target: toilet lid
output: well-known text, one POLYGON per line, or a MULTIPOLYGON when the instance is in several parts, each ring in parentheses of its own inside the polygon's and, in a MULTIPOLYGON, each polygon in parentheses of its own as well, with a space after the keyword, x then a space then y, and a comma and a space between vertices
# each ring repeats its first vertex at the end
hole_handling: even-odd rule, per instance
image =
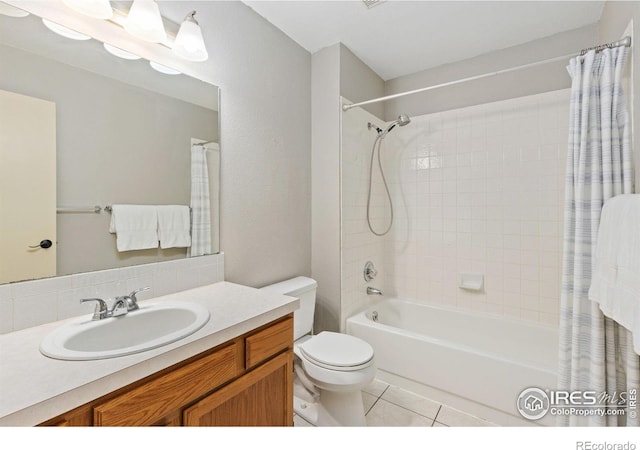
POLYGON ((353 336, 339 333, 323 331, 302 344, 300 348, 305 357, 322 365, 337 367, 352 367, 362 365, 372 360, 374 354, 373 349, 367 342, 353 336))

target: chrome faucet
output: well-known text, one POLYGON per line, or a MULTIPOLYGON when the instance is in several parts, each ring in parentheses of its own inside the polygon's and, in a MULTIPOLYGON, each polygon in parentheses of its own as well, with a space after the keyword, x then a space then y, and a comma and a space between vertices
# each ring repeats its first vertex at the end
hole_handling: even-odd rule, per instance
POLYGON ((382 295, 382 291, 378 289, 368 286, 367 289, 367 295, 382 295))
POLYGON ((115 301, 122 300, 126 302, 127 312, 133 311, 139 309, 136 295, 141 292, 146 291, 150 289, 150 287, 140 288, 135 290, 128 295, 119 297, 117 297, 115 301))
POLYGON ((97 302, 92 319, 93 320, 100 320, 111 317, 115 317, 127 314, 129 312, 139 309, 137 302, 136 294, 150 289, 150 287, 147 287, 135 290, 131 293, 129 295, 116 297, 113 305, 110 310, 105 300, 97 298, 89 298, 81 299, 79 303, 84 303, 86 302, 93 301, 97 302))
POLYGON ((109 310, 108 306, 104 300, 97 298, 87 298, 79 300, 81 304, 86 302, 93 301, 97 302, 92 319, 93 320, 100 320, 109 317, 109 310))

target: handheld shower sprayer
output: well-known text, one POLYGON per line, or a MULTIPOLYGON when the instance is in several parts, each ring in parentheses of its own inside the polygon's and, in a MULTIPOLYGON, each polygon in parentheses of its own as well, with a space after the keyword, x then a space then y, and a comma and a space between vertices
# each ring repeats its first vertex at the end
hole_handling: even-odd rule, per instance
POLYGON ((369 186, 367 202, 367 223, 370 230, 375 236, 383 236, 389 232, 393 223, 393 204, 382 166, 380 154, 380 148, 385 136, 395 127, 398 126, 402 127, 410 123, 411 120, 407 114, 400 114, 397 119, 390 123, 385 130, 383 130, 369 123, 369 129, 375 128, 378 134, 373 144, 371 157, 369 179, 369 186), (376 232, 371 223, 370 210, 373 170, 373 164, 376 148, 377 147, 378 153, 378 165, 390 205, 390 214, 391 216, 389 226, 384 232, 380 233, 376 232))
POLYGON ((407 115, 403 114, 400 114, 398 118, 394 121, 390 123, 386 129, 382 132, 382 136, 385 136, 387 134, 397 125, 402 127, 410 123, 411 119, 407 115))

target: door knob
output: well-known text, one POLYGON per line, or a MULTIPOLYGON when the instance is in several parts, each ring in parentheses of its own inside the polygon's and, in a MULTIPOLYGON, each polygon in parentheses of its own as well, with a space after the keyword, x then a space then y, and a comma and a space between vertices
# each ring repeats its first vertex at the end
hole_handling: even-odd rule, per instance
POLYGON ((51 240, 45 239, 46 240, 42 240, 38 245, 33 246, 29 246, 29 248, 35 249, 36 248, 41 248, 46 249, 50 248, 53 244, 51 240))

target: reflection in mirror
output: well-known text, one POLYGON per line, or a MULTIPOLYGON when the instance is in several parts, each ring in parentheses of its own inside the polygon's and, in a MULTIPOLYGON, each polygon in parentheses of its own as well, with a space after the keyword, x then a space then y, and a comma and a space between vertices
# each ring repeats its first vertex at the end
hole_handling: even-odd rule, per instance
POLYGON ((142 264, 186 257, 190 252, 194 255, 219 252, 219 127, 218 88, 181 74, 169 75, 154 70, 147 61, 128 54, 128 60, 117 56, 95 40, 73 41, 53 33, 36 16, 14 17, 0 14, 0 183, 0 283, 142 264), (144 205, 180 205, 187 207, 192 204, 192 151, 197 148, 205 156, 208 181, 208 208, 199 208, 197 214, 209 214, 210 246, 201 252, 193 252, 181 242, 170 248, 161 248, 160 244, 143 250, 117 251, 118 233, 113 233, 112 214, 104 207, 123 204, 144 205), (41 248, 40 241, 53 240, 51 248, 41 248))

